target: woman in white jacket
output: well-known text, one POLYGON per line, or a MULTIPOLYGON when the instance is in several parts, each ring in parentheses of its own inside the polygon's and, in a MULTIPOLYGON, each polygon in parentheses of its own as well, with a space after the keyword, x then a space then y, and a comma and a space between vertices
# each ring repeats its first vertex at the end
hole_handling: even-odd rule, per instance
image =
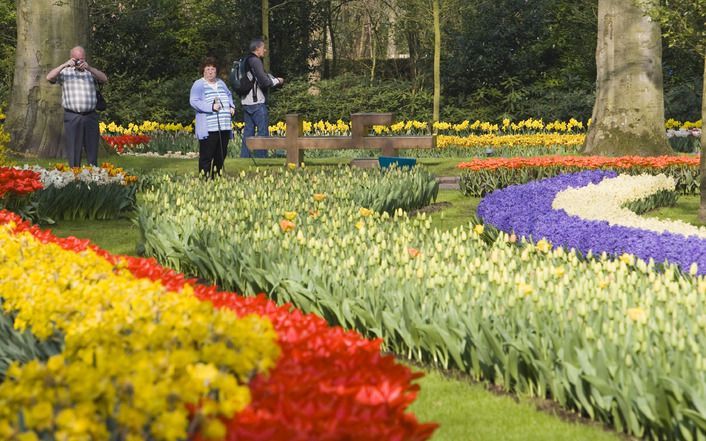
POLYGON ((232 137, 232 124, 231 119, 235 112, 232 95, 225 82, 218 78, 218 68, 217 59, 208 56, 201 64, 202 77, 193 83, 190 94, 190 104, 196 112, 196 121, 195 130, 196 136, 199 141, 199 172, 207 177, 214 177, 222 172, 227 151, 228 143, 232 137))

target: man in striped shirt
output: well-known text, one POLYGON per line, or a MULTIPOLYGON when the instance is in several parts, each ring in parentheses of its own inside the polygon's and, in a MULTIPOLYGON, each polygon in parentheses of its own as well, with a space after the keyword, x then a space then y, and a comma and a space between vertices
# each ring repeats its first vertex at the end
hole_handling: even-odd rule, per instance
POLYGON ((96 92, 96 85, 108 82, 106 74, 87 64, 85 51, 82 47, 78 46, 70 50, 70 59, 50 71, 47 75, 47 80, 53 84, 58 82, 61 86, 62 94, 62 105, 64 109, 64 121, 65 149, 70 167, 80 167, 82 150, 85 146, 87 159, 90 165, 97 166, 99 134, 98 116, 95 109, 97 101, 96 92))

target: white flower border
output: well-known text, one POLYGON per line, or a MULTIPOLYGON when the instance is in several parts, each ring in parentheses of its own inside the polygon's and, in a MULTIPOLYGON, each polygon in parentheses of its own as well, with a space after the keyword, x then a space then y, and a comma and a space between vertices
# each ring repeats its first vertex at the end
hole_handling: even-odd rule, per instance
POLYGON ((22 167, 15 167, 16 169, 29 170, 39 173, 41 182, 45 188, 51 187, 62 188, 71 183, 76 181, 88 184, 104 185, 113 184, 125 185, 126 173, 119 173, 115 176, 110 176, 107 169, 99 167, 83 167, 79 173, 75 174, 72 170, 62 171, 54 169, 49 170, 39 166, 33 166, 25 165, 22 167))
POLYGON ((611 225, 615 225, 643 229, 659 233, 668 232, 682 235, 687 237, 692 236, 706 238, 706 228, 694 226, 678 220, 668 221, 643 217, 623 207, 626 203, 642 199, 663 190, 673 191, 675 187, 675 180, 662 174, 656 176, 643 174, 638 176, 624 175, 606 179, 597 184, 592 184, 579 188, 570 188, 557 193, 551 207, 556 210, 563 210, 568 214, 587 220, 606 221, 611 225))
POLYGON ((142 153, 131 151, 127 151, 117 154, 121 156, 150 157, 161 158, 190 159, 195 159, 199 157, 199 152, 176 152, 168 151, 164 154, 160 154, 156 152, 146 152, 142 153))

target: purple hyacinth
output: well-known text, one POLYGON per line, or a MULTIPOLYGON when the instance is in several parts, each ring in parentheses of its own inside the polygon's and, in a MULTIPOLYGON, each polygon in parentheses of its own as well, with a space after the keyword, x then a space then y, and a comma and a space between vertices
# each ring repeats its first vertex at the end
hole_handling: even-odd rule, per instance
POLYGON ((693 262, 697 262, 699 274, 706 274, 706 239, 665 232, 659 233, 632 227, 611 225, 606 221, 585 220, 575 216, 570 216, 563 210, 553 210, 552 205, 557 193, 570 187, 579 188, 591 183, 596 184, 604 179, 615 177, 616 172, 596 170, 558 176, 525 184, 512 186, 493 192, 481 201, 476 214, 486 222, 505 232, 514 232, 519 236, 531 237, 534 241, 544 238, 557 246, 576 249, 586 254, 590 249, 595 255, 604 252, 615 255, 629 253, 646 261, 652 259, 658 263, 668 262, 676 264, 684 271, 688 271, 693 262))

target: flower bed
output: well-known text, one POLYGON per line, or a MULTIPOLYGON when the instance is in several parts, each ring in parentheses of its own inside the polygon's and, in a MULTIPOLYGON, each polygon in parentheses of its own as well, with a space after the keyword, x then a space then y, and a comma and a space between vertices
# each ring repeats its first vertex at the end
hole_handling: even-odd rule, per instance
POLYGON ((357 334, 326 326, 323 320, 268 301, 263 297, 244 298, 204 286, 157 265, 153 260, 111 255, 84 241, 56 238, 7 212, 0 212, 0 232, 4 312, 14 314, 15 328, 29 327, 40 339, 61 331, 65 339, 63 351, 44 360, 12 365, 0 387, 0 433, 4 439, 19 437, 19 430, 34 429, 39 435, 107 437, 107 431, 157 439, 184 439, 188 428, 198 428, 205 439, 262 439, 277 440, 304 439, 383 439, 426 440, 436 427, 432 424, 420 425, 412 415, 404 413, 419 388, 411 383, 418 375, 380 353, 380 341, 367 341, 357 334), (275 329, 278 345, 272 344, 275 329), (67 282, 56 283, 56 275, 67 282), (34 394, 37 386, 44 394, 34 394))
POLYGON ((676 182, 677 190, 680 194, 697 194, 699 190, 699 157, 683 156, 639 157, 635 156, 615 157, 587 156, 542 156, 534 157, 500 158, 476 159, 458 164, 458 167, 465 170, 460 177, 460 189, 467 195, 477 197, 485 196, 495 190, 507 187, 511 185, 527 183, 535 180, 588 169, 614 170, 629 174, 656 173, 663 173, 674 178, 676 182))
POLYGON ((21 214, 26 218, 38 221, 69 219, 114 219, 135 208, 137 177, 128 175, 122 168, 117 168, 107 162, 98 167, 70 168, 63 164, 57 164, 52 170, 41 167, 5 168, 0 167, 0 176, 4 173, 14 173, 18 175, 10 181, 15 190, 6 199, 4 207, 21 214), (21 173, 25 175, 24 180, 18 180, 21 173), (16 191, 22 187, 32 191, 16 191), (26 182, 33 181, 31 185, 26 182))
POLYGON ((41 189, 45 187, 41 180, 41 176, 38 172, 30 170, 19 170, 14 168, 4 167, 0 167, 0 202, 6 197, 21 197, 41 189))
POLYGON ((163 179, 147 192, 137 213, 147 252, 166 264, 243 291, 265 291, 279 301, 287 301, 338 324, 384 340, 384 348, 412 359, 458 368, 506 388, 541 397, 550 396, 562 405, 639 437, 689 439, 705 435, 702 424, 706 414, 700 404, 706 397, 706 360, 701 352, 706 343, 706 304, 699 300, 706 292, 706 277, 686 277, 672 265, 659 271, 634 257, 583 259, 576 252, 550 246, 548 242, 514 244, 512 238, 501 233, 495 242, 485 243, 482 225, 442 233, 432 229, 424 214, 410 219, 401 211, 381 214, 360 203, 356 194, 363 188, 374 199, 387 199, 364 173, 331 174, 295 169, 274 175, 267 172, 213 181, 163 179))
POLYGON ((102 135, 102 139, 106 142, 109 147, 109 149, 116 153, 121 154, 128 150, 135 150, 147 145, 150 141, 151 137, 144 135, 129 135, 102 135))
POLYGON ((685 271, 691 270, 699 274, 706 274, 706 239, 694 237, 705 233, 693 229, 664 222, 641 220, 636 216, 629 216, 615 208, 644 196, 636 181, 624 179, 614 180, 615 171, 588 171, 576 174, 569 174, 499 190, 484 198, 478 206, 477 213, 483 220, 499 229, 538 240, 543 238, 558 246, 577 249, 583 253, 607 253, 618 256, 625 253, 632 254, 646 261, 651 259, 658 263, 668 262, 677 264, 685 271), (584 187, 598 185, 597 192, 591 191, 592 197, 575 197, 575 192, 569 193, 567 189, 584 187), (600 204, 606 209, 601 218, 590 205, 600 204), (584 213, 591 220, 568 214, 563 208, 570 207, 572 212, 584 213), (624 193, 619 199, 612 195, 617 191, 624 193), (612 208, 605 208, 607 202, 612 208), (579 210, 577 204, 584 205, 579 210), (681 233, 671 232, 675 229, 681 233))
POLYGON ((557 193, 552 205, 553 210, 564 210, 567 214, 586 220, 606 221, 611 225, 619 225, 657 232, 673 232, 686 236, 695 236, 706 238, 706 228, 700 228, 680 221, 659 220, 638 215, 659 207, 672 206, 677 202, 674 179, 661 175, 620 175, 614 178, 607 178, 597 184, 578 188, 571 187, 557 193))

